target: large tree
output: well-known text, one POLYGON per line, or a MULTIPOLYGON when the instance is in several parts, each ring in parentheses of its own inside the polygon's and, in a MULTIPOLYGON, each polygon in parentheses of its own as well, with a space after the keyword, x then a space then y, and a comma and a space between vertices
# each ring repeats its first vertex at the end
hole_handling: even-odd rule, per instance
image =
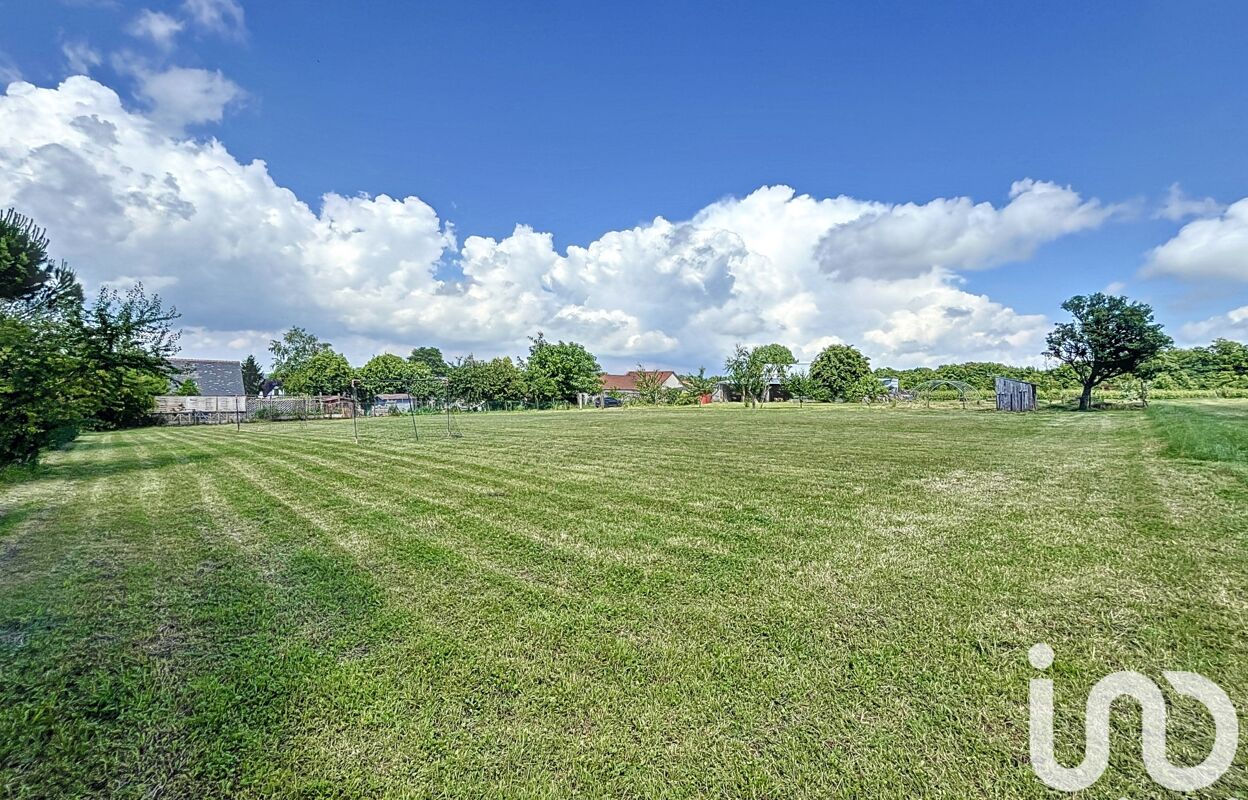
POLYGON ((345 357, 331 350, 326 349, 315 353, 295 372, 289 375, 284 382, 284 387, 288 393, 304 395, 350 395, 353 391, 352 381, 355 377, 355 372, 345 357))
POLYGON ((1218 338, 1207 348, 1212 364, 1212 379, 1221 384, 1243 381, 1248 375, 1248 345, 1223 338, 1218 338))
POLYGON ((525 363, 525 376, 529 391, 535 400, 555 400, 574 401, 579 393, 595 394, 600 391, 602 369, 598 361, 582 344, 570 342, 549 343, 540 331, 536 337, 531 339, 529 357, 525 363))
POLYGON ((754 357, 753 350, 741 344, 737 344, 732 354, 726 359, 724 367, 726 380, 741 396, 743 404, 755 405, 762 394, 765 386, 764 365, 762 361, 754 357))
POLYGON ((414 347, 408 357, 408 362, 424 364, 428 367, 432 375, 440 377, 445 377, 449 374, 450 366, 446 361, 440 349, 432 346, 414 347))
POLYGON ((510 358, 501 357, 486 361, 475 360, 470 354, 451 367, 448 378, 450 393, 455 399, 471 403, 522 400, 526 393, 526 386, 523 372, 510 358))
POLYGON ((84 417, 89 397, 78 390, 79 379, 74 331, 44 316, 24 320, 7 313, 0 313, 0 465, 34 463, 42 449, 71 440, 76 435, 84 417))
POLYGON ((102 289, 93 304, 82 312, 80 322, 80 369, 84 377, 85 388, 91 399, 89 414, 97 426, 108 428, 130 427, 147 423, 152 409, 154 396, 167 391, 169 379, 175 372, 168 359, 177 353, 180 333, 172 324, 180 316, 174 307, 165 308, 159 295, 148 295, 140 282, 122 294, 110 288, 102 289))
POLYGON ((0 216, 0 463, 33 463, 41 449, 72 439, 83 426, 115 427, 143 423, 149 418, 153 396, 165 390, 172 370, 167 358, 175 352, 178 334, 171 326, 178 312, 163 307, 158 296, 148 297, 139 285, 123 296, 107 288, 90 307, 85 307, 82 289, 73 272, 64 263, 55 267, 47 254, 47 240, 41 229, 11 211, 0 216))
POLYGON ((864 385, 864 380, 871 378, 872 374, 868 358, 853 346, 837 344, 824 348, 811 363, 809 373, 811 378, 826 394, 828 399, 837 400, 861 399, 860 391, 864 385))
POLYGON ((264 375, 254 355, 248 355, 241 365, 242 378, 244 389, 244 393, 249 396, 258 396, 261 392, 264 380, 264 375))
POLYGON ((761 366, 762 382, 761 401, 766 402, 770 401, 771 386, 776 383, 783 383, 791 366, 796 363, 796 359, 788 347, 775 343, 758 346, 752 351, 751 356, 761 366))
POLYGON ((28 299, 34 296, 51 280, 54 267, 47 251, 48 241, 44 231, 31 220, 9 208, 0 217, 0 301, 5 302, 28 299))
POLYGON ((301 370, 316 354, 332 350, 332 345, 327 342, 322 342, 319 338, 302 327, 294 326, 287 330, 280 340, 271 340, 269 350, 272 355, 272 367, 269 377, 284 384, 293 375, 301 370))
POLYGON ((359 393, 362 398, 371 398, 384 393, 408 393, 411 380, 411 363, 397 355, 386 353, 373 357, 357 371, 359 393))
POLYGON ((436 382, 429 367, 423 363, 413 362, 392 354, 383 354, 370 359, 357 373, 360 398, 370 403, 376 395, 386 393, 406 393, 422 399, 436 393, 436 382))
POLYGON ((1048 336, 1045 354, 1066 364, 1075 372, 1082 386, 1079 409, 1085 411, 1090 409, 1093 389, 1101 383, 1131 372, 1152 359, 1172 344, 1172 340, 1154 320, 1151 307, 1143 303, 1130 301, 1124 297, 1097 293, 1087 296, 1075 296, 1063 303, 1062 308, 1073 316, 1073 321, 1058 323, 1048 336))

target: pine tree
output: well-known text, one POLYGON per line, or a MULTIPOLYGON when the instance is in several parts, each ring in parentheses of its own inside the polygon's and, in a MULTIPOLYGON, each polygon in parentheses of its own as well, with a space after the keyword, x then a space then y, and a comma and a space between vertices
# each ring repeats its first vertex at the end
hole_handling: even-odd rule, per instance
POLYGON ((241 365, 244 393, 249 396, 257 396, 260 394, 264 376, 254 355, 248 355, 241 365))

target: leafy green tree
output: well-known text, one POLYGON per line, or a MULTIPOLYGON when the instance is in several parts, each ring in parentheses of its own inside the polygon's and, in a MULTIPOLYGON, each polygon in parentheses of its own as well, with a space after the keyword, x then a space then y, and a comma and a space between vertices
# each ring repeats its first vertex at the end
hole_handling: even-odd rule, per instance
POLYGON ((495 358, 489 361, 478 361, 470 355, 452 366, 448 377, 450 393, 455 399, 469 403, 514 401, 523 399, 527 393, 523 372, 510 358, 504 357, 495 358))
POLYGON ((97 426, 107 428, 133 427, 148 422, 155 395, 167 390, 169 378, 176 372, 168 360, 177 352, 180 333, 172 324, 180 316, 174 307, 165 308, 159 295, 147 295, 140 282, 123 294, 108 288, 102 289, 93 304, 82 313, 78 323, 79 367, 89 399, 89 415, 97 426))
POLYGON ((526 388, 523 371, 508 357, 497 357, 484 364, 482 385, 483 389, 483 399, 494 401, 513 401, 524 398, 526 388))
POLYGON ((35 225, 33 221, 9 208, 0 217, 0 302, 7 302, 30 299, 51 281, 54 267, 47 253, 48 241, 44 230, 35 225))
POLYGON ((806 372, 798 371, 788 373, 784 380, 783 386, 786 392, 801 403, 808 401, 826 401, 828 397, 826 390, 806 372))
POLYGON ((635 387, 638 393, 638 398, 641 403, 647 405, 657 405, 664 397, 664 388, 660 373, 656 370, 648 370, 639 363, 636 370, 635 387))
POLYGON ((408 357, 408 362, 424 364, 429 368, 432 375, 440 377, 445 377, 449 374, 450 366, 445 360, 441 350, 436 347, 428 346, 413 348, 408 357))
POLYGON ((90 424, 100 427, 127 428, 143 426, 151 423, 155 397, 168 392, 168 379, 162 376, 130 369, 120 370, 120 380, 116 382, 115 387, 107 397, 102 399, 107 403, 107 413, 97 412, 90 424))
POLYGON ((737 343, 732 354, 726 359, 724 367, 726 380, 740 395, 744 404, 756 405, 764 390, 765 383, 764 364, 762 360, 754 357, 753 350, 743 345, 737 343))
POLYGON ((359 383, 359 396, 370 401, 377 395, 387 393, 409 393, 414 379, 414 364, 396 355, 387 353, 375 356, 357 371, 359 383))
POLYGON ((179 384, 174 394, 180 396, 200 396, 202 393, 196 381, 192 379, 187 379, 179 384))
POLYGON ((553 344, 546 341, 540 331, 531 341, 529 356, 525 364, 525 378, 529 392, 536 400, 555 400, 574 401, 579 393, 595 394, 600 391, 602 369, 595 357, 580 343, 559 341, 553 344))
POLYGON ((887 397, 887 391, 881 382, 874 375, 868 374, 859 378, 846 389, 844 399, 851 402, 873 402, 887 397))
POLYGON ((786 378, 789 367, 797 361, 789 348, 780 344, 772 343, 755 348, 750 356, 760 364, 762 376, 761 401, 766 402, 770 401, 771 386, 777 382, 782 382, 786 378))
POLYGON ((41 450, 68 442, 76 436, 85 414, 88 396, 75 390, 80 377, 72 330, 46 316, 25 320, 9 313, 0 313, 0 464, 28 464, 36 461, 41 450))
POLYGON ((705 367, 700 367, 698 373, 680 376, 681 382, 696 399, 706 395, 714 394, 719 382, 718 378, 705 375, 705 367))
POLYGON ((482 385, 483 379, 483 369, 486 362, 477 361, 473 354, 457 359, 455 364, 450 365, 447 376, 447 393, 457 401, 475 403, 486 399, 482 385))
POLYGON ((831 400, 851 400, 863 398, 858 392, 864 386, 862 382, 864 378, 873 378, 868 358, 853 346, 837 344, 824 348, 811 363, 810 376, 827 395, 831 400))
POLYGON ((312 355, 300 368, 286 379, 284 386, 288 393, 300 395, 352 395, 352 382, 355 377, 355 372, 345 357, 331 350, 320 350, 312 355))
POLYGON ((264 380, 264 376, 254 355, 248 355, 241 365, 242 377, 244 389, 244 393, 249 396, 256 396, 260 394, 264 380))
POLYGON ((85 306, 81 286, 67 265, 54 266, 47 254, 48 243, 43 231, 22 216, 10 211, 0 216, 0 463, 33 463, 43 448, 71 440, 82 426, 120 427, 148 420, 154 395, 166 390, 172 370, 167 358, 176 352, 177 334, 170 323, 178 317, 176 310, 163 308, 158 296, 148 297, 139 284, 123 296, 105 288, 90 307, 85 306))
POLYGON ((1063 303, 1062 308, 1073 316, 1073 322, 1058 323, 1048 336, 1045 354, 1070 366, 1079 378, 1082 388, 1078 409, 1085 411, 1090 409, 1093 389, 1101 383, 1131 372, 1155 357, 1173 343, 1154 319, 1151 307, 1145 303, 1133 302, 1124 297, 1096 293, 1088 296, 1075 296, 1063 303))
POLYGON ((1207 350, 1213 367, 1214 379, 1219 385, 1235 383, 1243 385, 1248 378, 1248 346, 1242 343, 1222 338, 1215 340, 1207 350))
POLYGON ((294 326, 287 330, 280 340, 271 340, 269 350, 272 355, 272 368, 270 374, 271 378, 284 384, 290 378, 305 367, 316 354, 332 350, 332 344, 323 341, 302 327, 294 326))

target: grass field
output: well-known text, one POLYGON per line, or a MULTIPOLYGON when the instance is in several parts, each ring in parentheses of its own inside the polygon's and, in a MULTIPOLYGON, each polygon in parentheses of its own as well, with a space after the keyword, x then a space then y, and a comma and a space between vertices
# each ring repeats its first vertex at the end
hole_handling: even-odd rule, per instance
MULTIPOLYGON (((31 474, 0 482, 0 793, 8 797, 743 796, 785 798, 841 796, 1048 797, 1028 763, 1028 647, 1043 640, 1055 648, 1060 754, 1068 765, 1082 757, 1083 701, 1093 682, 1116 669, 1198 671, 1223 686, 1242 713, 1248 710, 1248 402, 1169 403, 1145 412, 1007 414, 844 407, 675 409, 461 416, 458 440, 427 418, 415 443, 409 418, 365 420, 356 446, 348 422, 140 430, 87 436, 31 474)), ((1110 770, 1087 797, 1157 797, 1140 763, 1138 714, 1122 705, 1110 770)), ((1208 718, 1194 702, 1172 702, 1171 760, 1199 762, 1211 741, 1208 718)), ((1248 796, 1247 747, 1210 796, 1248 796)))

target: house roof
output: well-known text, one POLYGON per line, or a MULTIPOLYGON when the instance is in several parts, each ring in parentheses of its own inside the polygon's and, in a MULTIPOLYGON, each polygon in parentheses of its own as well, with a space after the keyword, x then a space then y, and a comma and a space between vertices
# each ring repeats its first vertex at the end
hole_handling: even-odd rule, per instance
POLYGON ((376 400, 389 401, 408 401, 412 399, 412 395, 405 393, 380 393, 374 396, 376 400))
POLYGON ((188 380, 194 380, 202 396, 240 396, 245 394, 240 361, 172 358, 170 362, 176 370, 170 381, 174 387, 188 380))
MULTIPOLYGON (((603 381, 603 391, 637 391, 636 383, 640 373, 636 371, 630 371, 624 374, 614 374, 604 373, 601 377, 603 381)), ((675 375, 674 371, 668 370, 656 371, 658 382, 662 384, 675 375)))

